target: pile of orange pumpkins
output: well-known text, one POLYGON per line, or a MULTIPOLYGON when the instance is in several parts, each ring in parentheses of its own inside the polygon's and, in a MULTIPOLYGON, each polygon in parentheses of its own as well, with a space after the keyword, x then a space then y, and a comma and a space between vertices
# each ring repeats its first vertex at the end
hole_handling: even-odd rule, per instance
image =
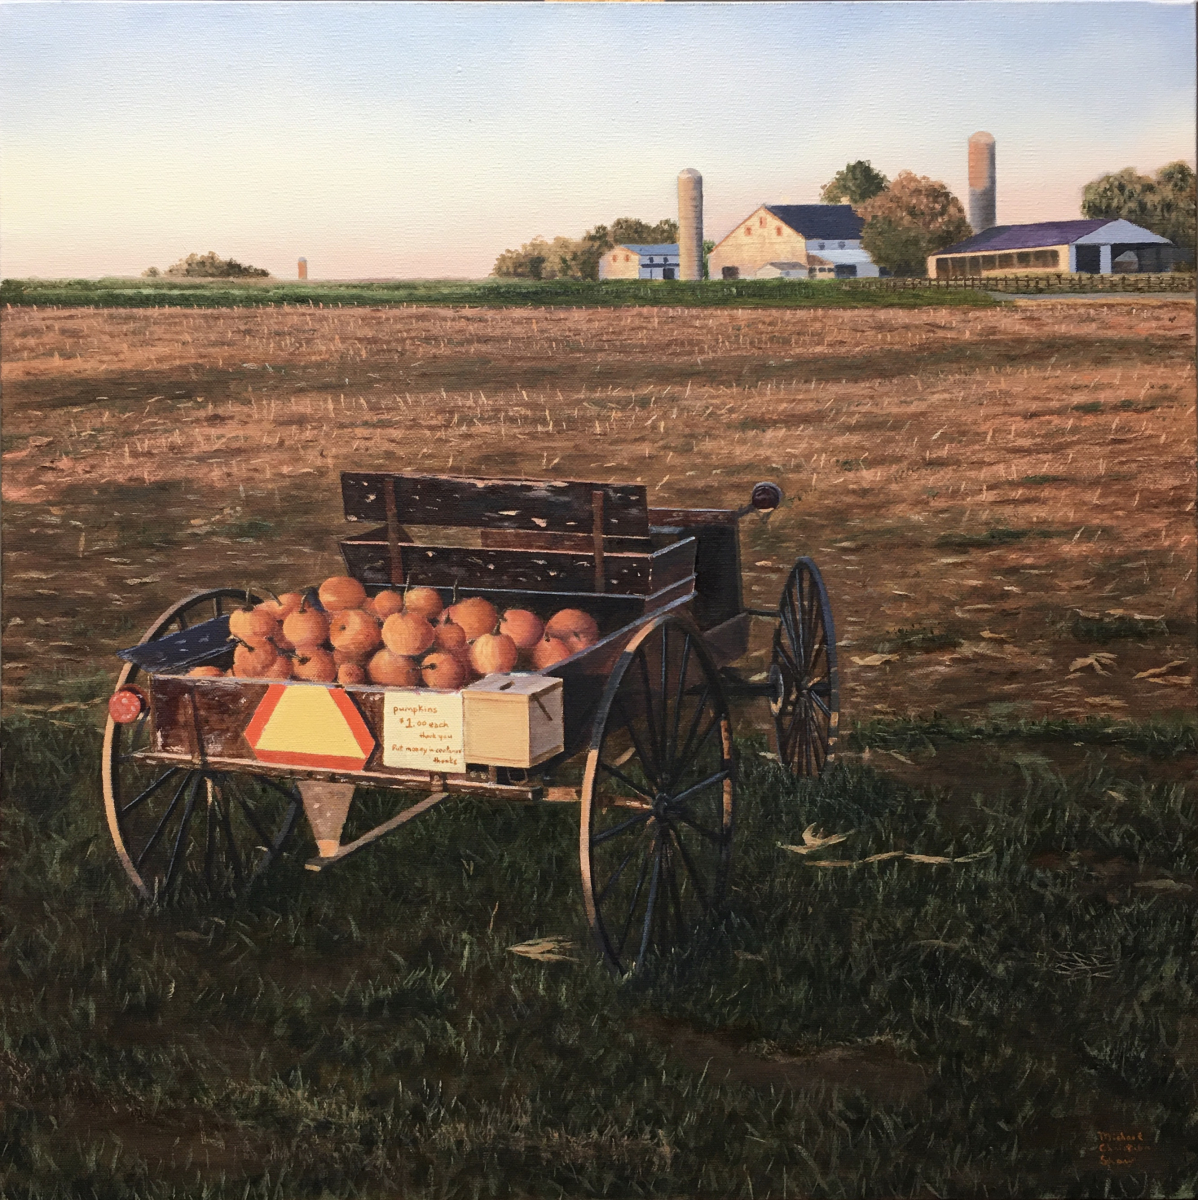
POLYGON ((527 609, 509 608, 501 612, 489 600, 475 595, 444 606, 436 589, 420 586, 379 592, 370 597, 358 579, 335 575, 307 592, 289 592, 230 614, 230 640, 236 643, 231 671, 212 666, 193 667, 190 676, 231 676, 250 679, 455 689, 490 673, 544 669, 597 642, 599 627, 592 616, 573 607, 558 610, 545 621, 527 609))

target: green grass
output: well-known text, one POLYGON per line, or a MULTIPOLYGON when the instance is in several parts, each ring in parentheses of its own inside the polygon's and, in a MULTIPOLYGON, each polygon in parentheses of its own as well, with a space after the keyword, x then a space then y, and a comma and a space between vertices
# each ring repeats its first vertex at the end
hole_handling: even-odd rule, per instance
POLYGON ((263 281, 131 279, 109 278, 94 280, 5 279, 0 285, 0 303, 14 305, 118 307, 233 307, 279 305, 334 307, 347 306, 429 305, 506 307, 519 306, 625 307, 632 306, 771 307, 849 307, 994 306, 998 303, 984 293, 965 289, 888 292, 853 286, 852 282, 768 280, 686 282, 533 280, 429 281, 314 283, 272 280, 263 281))
MULTIPOLYGON (((536 935, 581 939, 576 810, 452 801, 327 875, 304 871, 302 843, 248 904, 150 909, 135 902, 110 844, 100 808, 95 717, 73 713, 15 715, 3 723, 3 978, 0 1012, 0 1194, 6 1197, 721 1197, 1193 1195, 1198 1183, 1198 955, 1198 907, 1188 886, 1198 869, 1198 813, 1192 788, 1127 784, 1097 760, 1074 782, 1044 775, 1011 795, 948 801, 902 788, 866 766, 841 764, 820 784, 797 782, 748 743, 742 744, 734 887, 719 928, 694 949, 626 982, 613 981, 584 945, 573 963, 535 963, 506 949, 536 935), (851 835, 823 856, 855 860, 892 849, 982 859, 947 867, 902 860, 827 870, 782 849, 810 826, 851 835), (1098 1130, 1143 1131, 1152 1153, 1116 1170, 1099 1163, 1098 1130), (809 1057, 839 1052, 869 1066, 847 1087, 802 1082, 809 1057)), ((1119 746, 1193 751, 1195 730, 1127 727, 1119 746)), ((910 745, 918 731, 895 721, 859 732, 864 744, 910 745)), ((1042 737, 1119 737, 1116 726, 1040 724, 1042 737)), ((958 729, 959 736, 1001 740, 1009 729, 958 729)))

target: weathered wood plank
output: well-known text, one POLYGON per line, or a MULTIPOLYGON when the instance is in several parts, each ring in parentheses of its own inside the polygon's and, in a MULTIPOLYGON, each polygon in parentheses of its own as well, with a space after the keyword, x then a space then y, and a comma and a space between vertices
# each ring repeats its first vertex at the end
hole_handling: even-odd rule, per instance
POLYGON ((386 521, 388 482, 393 480, 398 523, 465 526, 494 529, 587 533, 593 528, 592 491, 603 491, 603 535, 649 536, 645 485, 636 484, 611 484, 557 480, 478 479, 466 477, 344 472, 341 477, 344 509, 346 520, 386 521))
MULTIPOLYGON (((369 537, 344 539, 339 543, 348 572, 369 587, 390 585, 394 568, 393 554, 398 552, 401 577, 425 586, 538 591, 594 593, 596 582, 596 564, 594 554, 542 549, 436 546, 402 544, 393 548, 388 542, 369 537)), ((695 540, 688 538, 650 554, 624 552, 603 554, 603 593, 646 596, 692 573, 696 546, 695 540)))

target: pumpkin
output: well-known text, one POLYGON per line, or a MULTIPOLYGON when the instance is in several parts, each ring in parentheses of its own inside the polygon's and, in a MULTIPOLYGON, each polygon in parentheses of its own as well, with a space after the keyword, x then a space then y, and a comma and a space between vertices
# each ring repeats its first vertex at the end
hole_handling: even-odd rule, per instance
POLYGON ((373 604, 373 612, 381 623, 389 616, 404 610, 404 598, 401 593, 394 591, 381 591, 372 598, 373 604))
POLYGON ((330 618, 328 638, 335 652, 340 651, 359 657, 365 657, 377 648, 381 640, 380 626, 377 620, 368 613, 357 608, 334 612, 330 618))
POLYGON ((481 597, 470 597, 450 606, 447 612, 454 623, 462 626, 466 633, 467 640, 471 641, 485 633, 493 633, 498 623, 498 612, 489 601, 481 597))
POLYGON ((436 624, 434 628, 435 640, 435 646, 438 650, 455 651, 467 650, 467 639, 465 631, 460 625, 455 624, 452 620, 446 619, 436 624))
POLYGON ((318 647, 302 647, 293 661, 292 672, 296 679, 314 682, 331 683, 336 680, 337 668, 331 652, 318 647))
POLYGON ((545 627, 545 635, 563 642, 569 647, 572 654, 600 640, 598 626, 593 617, 579 609, 567 608, 559 611, 551 616, 545 627))
POLYGON ((404 656, 419 656, 431 647, 435 639, 434 629, 424 617, 417 613, 394 613, 386 619, 382 627, 382 639, 387 648, 396 654, 404 656))
POLYGON ((260 608, 243 607, 232 611, 229 620, 229 629, 231 635, 246 644, 256 646, 271 639, 278 631, 279 627, 276 617, 260 608))
POLYGON ((313 606, 303 603, 301 607, 284 619, 282 629, 283 635, 295 648, 306 648, 320 646, 327 640, 329 629, 329 619, 327 614, 313 606))
POLYGON ((357 580, 347 576, 334 576, 325 580, 318 590, 319 603, 329 612, 358 608, 366 599, 365 587, 357 580))
POLYGON ((265 678, 269 669, 276 666, 279 658, 274 646, 268 642, 255 647, 244 644, 238 644, 234 652, 233 674, 239 678, 265 678))
POLYGON ((415 658, 397 655, 385 647, 376 652, 367 665, 366 669, 368 678, 371 682, 385 686, 418 687, 421 682, 421 671, 419 663, 415 658))
POLYGON ((365 667, 361 663, 353 662, 344 662, 337 667, 337 673, 336 682, 341 686, 363 684, 367 683, 367 675, 365 667))
POLYGON ((408 590, 404 595, 403 600, 404 611, 418 613, 423 616, 432 623, 443 611, 443 605, 440 595, 434 588, 425 586, 418 586, 408 590))
POLYGON ((538 670, 546 668, 569 657, 572 652, 566 643, 556 638, 546 636, 533 647, 530 654, 532 665, 538 670))
POLYGON ((431 688, 452 690, 461 687, 467 676, 466 667, 458 656, 451 652, 439 651, 427 655, 423 661, 421 671, 421 677, 425 686, 431 688))
POLYGON ((272 597, 258 605, 258 609, 269 613, 281 622, 285 617, 299 608, 304 597, 298 592, 288 592, 281 595, 272 597))
POLYGON ((544 636, 544 623, 533 613, 525 609, 511 608, 504 612, 499 624, 499 632, 509 637, 513 642, 518 650, 529 650, 544 636))
POLYGON ((474 640, 470 647, 470 665, 481 675, 509 672, 515 665, 518 657, 518 649, 510 637, 505 634, 484 634, 474 640))
POLYGON ((282 633, 282 627, 280 626, 277 632, 269 639, 274 645, 280 654, 289 655, 295 651, 295 645, 282 633))
POLYGON ((274 680, 284 680, 292 678, 292 658, 286 655, 280 654, 266 670, 262 678, 274 680))

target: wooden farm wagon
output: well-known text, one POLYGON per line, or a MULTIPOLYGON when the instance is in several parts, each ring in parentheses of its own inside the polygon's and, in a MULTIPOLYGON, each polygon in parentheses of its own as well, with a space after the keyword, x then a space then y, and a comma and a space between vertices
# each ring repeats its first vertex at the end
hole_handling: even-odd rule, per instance
POLYGON ((612 968, 622 972, 684 939, 725 894, 733 832, 735 779, 729 692, 757 691, 770 701, 781 761, 800 775, 819 775, 828 763, 837 738, 838 692, 833 618, 821 576, 809 558, 797 559, 774 610, 746 608, 742 591, 738 521, 749 513, 769 514, 783 499, 775 484, 758 484, 742 510, 650 508, 642 485, 345 472, 341 478, 346 519, 375 527, 339 542, 348 571, 372 593, 409 584, 433 586, 445 601, 464 593, 546 616, 563 606, 584 609, 599 623, 599 641, 544 670, 494 675, 454 691, 189 676, 194 665, 230 663, 229 613, 248 599, 243 589, 219 588, 188 597, 163 614, 124 658, 104 739, 103 788, 110 830, 123 865, 142 896, 158 900, 187 889, 241 893, 275 862, 304 810, 319 848, 307 867, 324 871, 455 794, 529 802, 581 802, 580 855, 584 906, 599 948, 612 968), (774 622, 768 681, 745 685, 732 666, 746 654, 753 620, 774 622), (346 845, 340 835, 354 795, 393 794, 393 815, 346 845))

